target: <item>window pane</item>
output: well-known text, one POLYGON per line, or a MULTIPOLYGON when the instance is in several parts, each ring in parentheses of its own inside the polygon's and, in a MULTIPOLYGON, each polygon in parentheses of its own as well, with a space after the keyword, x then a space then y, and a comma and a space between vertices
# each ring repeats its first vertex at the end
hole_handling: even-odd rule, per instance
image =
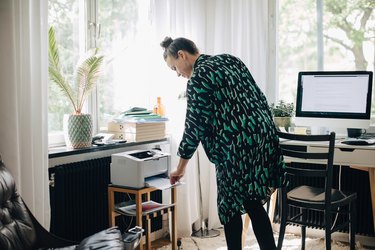
POLYGON ((302 1, 294 0, 282 0, 279 5, 280 9, 279 14, 279 50, 278 54, 279 58, 278 70, 279 76, 279 97, 287 101, 292 101, 294 102, 296 94, 297 73, 302 70, 312 70, 317 68, 316 45, 316 17, 315 0, 302 1))
MULTIPOLYGON (((295 101, 298 71, 307 70, 363 70, 374 71, 375 64, 374 63, 375 53, 374 49, 375 41, 374 31, 375 23, 375 15, 374 11, 375 3, 373 0, 353 0, 349 1, 335 0, 324 0, 321 11, 317 6, 318 0, 307 0, 303 1, 295 0, 281 0, 279 3, 279 66, 279 98, 289 101, 295 101), (322 14, 322 33, 317 30, 319 20, 317 17, 320 10, 322 14), (318 51, 318 45, 319 37, 322 37, 323 47, 322 51, 318 51), (318 67, 318 59, 320 56, 323 63, 322 68, 318 67)), ((375 101, 373 100, 372 118, 375 119, 375 101)), ((371 123, 375 124, 375 120, 371 123)))
MULTIPOLYGON (((59 51, 60 61, 64 74, 69 82, 75 81, 73 77, 75 66, 79 58, 80 53, 79 42, 80 37, 79 34, 79 0, 48 0, 48 22, 49 26, 54 26, 56 34, 56 39, 59 51)), ((48 124, 49 134, 57 133, 63 131, 63 115, 74 112, 72 106, 68 99, 63 95, 57 85, 50 80, 49 87, 48 118, 48 124)))
POLYGON ((128 95, 135 89, 131 87, 136 83, 136 79, 129 79, 129 63, 131 64, 137 52, 129 49, 134 42, 138 34, 139 17, 138 12, 141 3, 148 1, 125 0, 112 0, 114 1, 99 0, 98 9, 98 21, 101 26, 101 34, 98 41, 98 45, 102 52, 106 57, 107 62, 104 73, 100 80, 97 87, 98 93, 99 123, 99 127, 106 127, 109 120, 116 114, 127 109, 131 102, 128 95))

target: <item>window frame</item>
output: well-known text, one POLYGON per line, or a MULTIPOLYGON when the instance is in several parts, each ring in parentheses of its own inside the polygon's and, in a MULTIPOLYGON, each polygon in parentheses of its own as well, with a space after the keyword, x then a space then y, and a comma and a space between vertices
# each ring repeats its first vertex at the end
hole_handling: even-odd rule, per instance
MULTIPOLYGON (((91 48, 95 48, 97 43, 97 39, 100 34, 100 25, 97 21, 97 12, 98 0, 85 0, 83 1, 79 1, 79 24, 79 46, 80 54, 83 54, 91 48)), ((93 125, 93 134, 98 133, 98 121, 97 92, 96 87, 88 97, 86 103, 84 106, 84 111, 86 111, 92 115, 93 125)), ((52 132, 48 132, 48 148, 66 146, 64 138, 64 131, 52 132)))

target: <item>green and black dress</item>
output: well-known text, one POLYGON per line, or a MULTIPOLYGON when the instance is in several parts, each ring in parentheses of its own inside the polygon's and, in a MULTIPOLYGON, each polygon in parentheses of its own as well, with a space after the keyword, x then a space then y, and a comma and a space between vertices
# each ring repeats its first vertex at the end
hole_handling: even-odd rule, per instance
POLYGON ((265 96, 255 82, 249 71, 243 62, 234 56, 225 54, 216 56, 202 55, 194 63, 192 76, 187 84, 187 108, 184 134, 177 153, 182 158, 190 160, 200 141, 210 161, 215 164, 218 192, 217 202, 219 217, 222 224, 228 223, 238 212, 245 213, 242 203, 247 199, 265 200, 269 197, 271 190, 285 184, 285 167, 270 109, 265 96))

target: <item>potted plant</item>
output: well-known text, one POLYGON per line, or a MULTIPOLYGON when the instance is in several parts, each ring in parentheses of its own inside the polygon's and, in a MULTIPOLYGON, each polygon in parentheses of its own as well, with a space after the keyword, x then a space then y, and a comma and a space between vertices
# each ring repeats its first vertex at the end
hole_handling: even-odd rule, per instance
POLYGON ((275 123, 278 128, 283 127, 287 131, 291 124, 291 118, 293 117, 295 109, 293 103, 289 103, 284 101, 285 100, 280 100, 279 102, 271 104, 271 109, 275 123))
POLYGON ((58 47, 56 41, 54 28, 50 26, 49 33, 49 45, 48 49, 49 63, 49 77, 52 82, 56 83, 65 97, 68 98, 73 108, 72 114, 66 115, 64 117, 64 136, 68 147, 75 148, 91 147, 92 133, 92 119, 90 114, 83 114, 82 109, 87 97, 91 92, 95 86, 100 75, 100 71, 104 57, 97 54, 98 49, 89 52, 87 56, 77 65, 75 76, 76 81, 73 83, 68 82, 67 77, 65 77, 60 64, 58 47))

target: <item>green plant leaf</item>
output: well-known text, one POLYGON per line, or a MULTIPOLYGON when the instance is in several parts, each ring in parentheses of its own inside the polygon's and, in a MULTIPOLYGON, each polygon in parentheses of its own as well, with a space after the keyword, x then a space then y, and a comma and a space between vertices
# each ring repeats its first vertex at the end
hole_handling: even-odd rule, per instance
POLYGON ((92 51, 77 65, 76 72, 76 81, 74 87, 68 82, 62 71, 60 64, 58 47, 56 41, 54 28, 50 26, 49 33, 49 45, 48 49, 49 61, 49 76, 51 81, 57 84, 57 85, 65 96, 68 98, 71 103, 76 114, 80 114, 87 97, 91 92, 99 78, 100 77, 101 69, 104 60, 104 56, 97 55, 98 49, 92 51))
POLYGON ((76 80, 78 84, 78 94, 79 92, 78 99, 78 109, 81 110, 86 99, 88 95, 95 86, 95 84, 100 76, 101 70, 101 66, 103 62, 104 56, 97 56, 95 51, 95 54, 85 59, 81 65, 77 69, 76 76, 76 80))
POLYGON ((292 117, 294 114, 295 109, 294 108, 294 104, 292 103, 288 103, 282 100, 280 100, 277 104, 273 103, 270 105, 272 113, 274 117, 292 117))

